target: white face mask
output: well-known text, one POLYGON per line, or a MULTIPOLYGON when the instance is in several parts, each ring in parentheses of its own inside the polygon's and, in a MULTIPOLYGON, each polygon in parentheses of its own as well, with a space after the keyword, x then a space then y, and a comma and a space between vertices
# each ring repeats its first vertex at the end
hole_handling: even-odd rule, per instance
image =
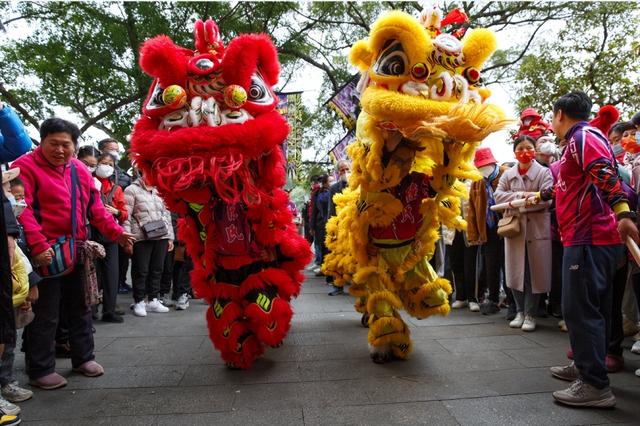
POLYGON ((348 182, 349 176, 350 176, 350 172, 345 172, 344 174, 340 175, 340 180, 345 183, 348 182))
POLYGON ((121 157, 119 152, 117 151, 104 151, 107 153, 111 155, 115 158, 116 162, 120 161, 121 157))
POLYGON ((489 165, 483 166, 479 168, 478 169, 484 178, 488 178, 494 171, 496 166, 495 164, 491 164, 489 165))
POLYGON ((16 218, 20 216, 23 213, 27 206, 27 204, 25 200, 21 200, 15 202, 12 207, 13 207, 13 211, 14 215, 16 218))
POLYGON ((95 173, 97 174, 95 175, 101 178, 107 178, 113 175, 114 171, 114 167, 109 165, 104 164, 100 164, 96 169, 95 173))
POLYGON ((87 168, 92 174, 95 173, 97 167, 95 166, 87 166, 87 168))

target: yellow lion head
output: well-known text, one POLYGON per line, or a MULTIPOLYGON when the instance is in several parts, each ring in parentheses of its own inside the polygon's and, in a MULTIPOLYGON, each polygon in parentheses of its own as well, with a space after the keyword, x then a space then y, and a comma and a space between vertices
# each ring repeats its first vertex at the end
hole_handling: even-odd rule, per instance
POLYGON ((351 49, 350 59, 369 79, 367 88, 362 95, 362 106, 364 111, 373 116, 384 126, 390 127, 411 125, 418 121, 448 114, 455 106, 482 103, 490 96, 489 90, 478 86, 481 67, 495 50, 497 45, 495 35, 488 29, 472 29, 460 40, 449 34, 437 34, 432 22, 423 16, 422 22, 404 12, 392 11, 379 18, 372 26, 369 38, 356 42, 351 49))

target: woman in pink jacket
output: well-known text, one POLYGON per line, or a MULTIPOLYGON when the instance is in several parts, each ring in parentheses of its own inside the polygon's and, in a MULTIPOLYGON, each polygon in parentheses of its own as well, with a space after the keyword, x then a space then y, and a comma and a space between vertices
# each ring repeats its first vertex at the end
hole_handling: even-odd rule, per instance
MULTIPOLYGON (((34 266, 50 265, 55 259, 51 245, 59 237, 72 235, 72 188, 77 187, 75 192, 76 254, 88 237, 88 222, 109 239, 123 245, 132 245, 133 237, 122 230, 100 201, 100 196, 93 182, 93 178, 83 163, 73 158, 80 132, 77 126, 62 119, 54 118, 43 121, 40 130, 41 144, 36 150, 21 157, 13 163, 11 167, 19 167, 24 185, 27 208, 20 217, 34 266), (76 185, 71 184, 73 173, 77 178, 76 185)), ((26 367, 31 385, 46 389, 55 389, 66 385, 66 379, 55 372, 55 358, 54 343, 61 302, 68 322, 72 364, 73 370, 90 378, 103 374, 104 370, 94 359, 91 309, 85 303, 83 280, 83 265, 78 262, 69 274, 54 278, 46 278, 39 286, 39 298, 33 307, 36 319, 25 329, 26 367)))

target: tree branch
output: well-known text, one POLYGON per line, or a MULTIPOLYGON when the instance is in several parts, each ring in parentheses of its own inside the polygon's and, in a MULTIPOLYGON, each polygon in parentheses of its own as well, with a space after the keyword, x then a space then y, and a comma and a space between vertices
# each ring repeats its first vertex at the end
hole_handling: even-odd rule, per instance
POLYGON ((518 56, 517 58, 512 61, 493 65, 484 69, 483 72, 488 72, 494 69, 512 66, 518 62, 522 59, 529 48, 537 33, 547 21, 544 21, 537 27, 530 37, 527 43, 524 48, 518 56))
POLYGON ((333 87, 334 91, 338 90, 340 86, 336 79, 333 75, 330 67, 325 64, 319 62, 310 56, 304 53, 298 51, 285 48, 280 48, 282 49, 278 49, 279 53, 296 57, 303 60, 308 63, 324 71, 327 75, 330 80, 333 87))
POLYGON ((0 82, 0 92, 8 103, 17 111, 22 115, 24 119, 34 126, 36 129, 40 127, 38 120, 29 113, 26 109, 22 107, 18 100, 4 87, 3 83, 0 82))
POLYGON ((88 119, 85 123, 80 129, 81 133, 83 133, 90 127, 96 124, 96 123, 115 111, 119 108, 141 99, 145 96, 145 93, 137 93, 126 98, 110 106, 94 117, 88 119))

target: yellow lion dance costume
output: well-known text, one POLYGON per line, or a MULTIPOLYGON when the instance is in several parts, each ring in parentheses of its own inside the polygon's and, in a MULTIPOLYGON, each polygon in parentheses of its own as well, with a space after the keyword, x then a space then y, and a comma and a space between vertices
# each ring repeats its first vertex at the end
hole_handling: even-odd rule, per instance
POLYGON ((479 87, 480 69, 496 48, 495 35, 487 29, 473 29, 461 41, 449 34, 440 34, 440 16, 437 10, 427 10, 417 19, 403 12, 394 11, 384 14, 373 25, 368 39, 355 42, 350 53, 350 61, 361 70, 362 110, 357 122, 356 139, 346 150, 354 163, 348 189, 334 197, 337 213, 327 224, 326 244, 330 252, 323 265, 323 271, 334 276, 337 286, 351 282, 350 293, 358 298, 354 308, 363 315, 363 324, 369 327, 368 339, 373 361, 379 363, 395 358, 406 359, 411 350, 409 330, 398 312, 402 307, 411 316, 422 319, 434 314, 447 315, 450 309, 448 298, 452 291, 450 283, 437 275, 428 262, 433 255, 441 224, 461 230, 467 225, 460 216, 460 198, 468 196, 461 179, 477 180, 481 177, 471 162, 476 148, 485 137, 505 125, 504 113, 497 106, 483 103, 490 94, 487 89, 479 87))

